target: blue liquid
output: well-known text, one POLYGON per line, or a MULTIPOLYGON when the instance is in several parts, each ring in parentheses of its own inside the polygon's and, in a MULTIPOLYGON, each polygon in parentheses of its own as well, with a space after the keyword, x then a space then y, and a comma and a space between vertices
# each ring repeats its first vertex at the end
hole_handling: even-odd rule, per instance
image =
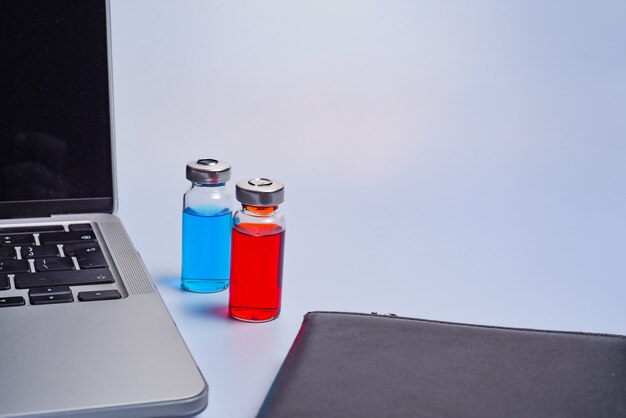
POLYGON ((196 292, 219 292, 228 288, 230 271, 231 235, 231 210, 225 209, 201 214, 187 207, 183 213, 182 278, 182 285, 185 289, 196 292))

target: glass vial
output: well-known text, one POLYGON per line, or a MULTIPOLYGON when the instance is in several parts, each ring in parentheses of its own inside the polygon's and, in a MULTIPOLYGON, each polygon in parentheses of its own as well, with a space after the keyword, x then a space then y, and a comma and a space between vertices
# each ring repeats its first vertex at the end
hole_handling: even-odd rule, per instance
POLYGON ((187 163, 186 176, 192 183, 191 188, 185 193, 183 201, 182 271, 181 278, 183 288, 195 292, 209 293, 223 291, 229 287, 231 237, 231 197, 225 188, 226 182, 230 179, 231 171, 231 166, 227 163, 212 159, 202 159, 187 163))
POLYGON ((233 219, 232 245, 231 282, 229 301, 229 313, 236 319, 252 322, 263 322, 272 320, 278 317, 281 307, 283 256, 285 233, 285 218, 277 206, 284 201, 284 185, 279 182, 264 178, 254 179, 241 181, 236 184, 236 198, 242 205, 242 209, 236 212, 233 219))

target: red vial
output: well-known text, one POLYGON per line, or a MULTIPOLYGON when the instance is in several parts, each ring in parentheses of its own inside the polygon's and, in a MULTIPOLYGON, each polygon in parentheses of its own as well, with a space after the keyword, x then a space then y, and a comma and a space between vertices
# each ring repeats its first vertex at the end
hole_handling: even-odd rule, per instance
POLYGON ((284 201, 284 186, 279 182, 264 178, 239 181, 236 186, 236 197, 242 204, 242 209, 236 212, 233 218, 229 311, 235 319, 252 322, 263 322, 273 320, 280 315, 282 288, 283 258, 285 232, 285 218, 277 206, 284 201))

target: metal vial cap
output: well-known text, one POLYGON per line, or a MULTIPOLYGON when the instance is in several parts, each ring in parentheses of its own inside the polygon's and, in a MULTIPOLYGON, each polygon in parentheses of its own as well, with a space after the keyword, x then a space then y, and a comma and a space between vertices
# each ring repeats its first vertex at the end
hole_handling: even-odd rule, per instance
POLYGON ((236 198, 240 203, 256 206, 276 206, 284 201, 284 185, 277 181, 264 178, 255 178, 253 179, 239 181, 236 185, 236 198))
POLYGON ((189 162, 186 167, 186 178, 192 182, 217 184, 224 183, 231 178, 231 167, 228 163, 208 158, 189 162))

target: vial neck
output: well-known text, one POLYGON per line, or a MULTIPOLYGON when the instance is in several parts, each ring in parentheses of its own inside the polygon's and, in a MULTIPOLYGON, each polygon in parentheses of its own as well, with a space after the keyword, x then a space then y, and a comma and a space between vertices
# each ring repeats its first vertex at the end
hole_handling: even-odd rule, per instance
POLYGON ((255 206, 243 204, 242 207, 244 211, 249 212, 255 215, 266 216, 271 215, 277 211, 278 207, 279 206, 255 206))
POLYGON ((192 182, 193 187, 221 187, 225 186, 225 183, 212 183, 196 182, 192 182))

